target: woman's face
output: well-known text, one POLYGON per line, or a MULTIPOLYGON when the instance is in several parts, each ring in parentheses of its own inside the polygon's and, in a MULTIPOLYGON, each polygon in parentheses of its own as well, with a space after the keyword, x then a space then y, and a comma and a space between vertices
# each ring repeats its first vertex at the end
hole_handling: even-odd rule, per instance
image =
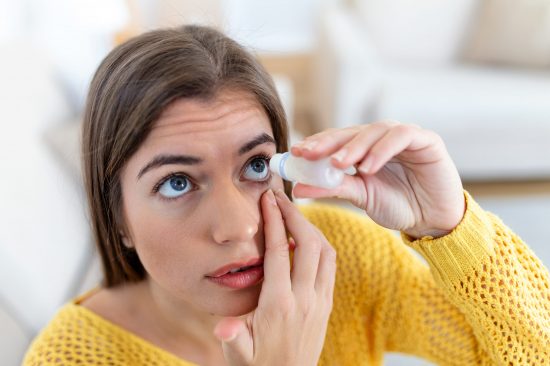
POLYGON ((260 197, 267 188, 283 189, 283 181, 269 172, 267 161, 276 151, 269 119, 259 104, 251 95, 241 92, 225 91, 209 102, 192 99, 178 100, 165 110, 140 148, 129 160, 122 172, 123 211, 128 230, 126 243, 135 248, 148 274, 148 280, 173 301, 186 303, 200 310, 223 316, 244 314, 256 308, 262 282, 246 288, 236 289, 215 283, 207 276, 225 265, 264 257, 263 223, 260 213, 260 197))

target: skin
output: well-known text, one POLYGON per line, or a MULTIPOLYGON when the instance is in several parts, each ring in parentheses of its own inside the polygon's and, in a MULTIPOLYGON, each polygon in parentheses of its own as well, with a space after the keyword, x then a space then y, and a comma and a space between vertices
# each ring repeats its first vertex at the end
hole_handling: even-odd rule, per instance
POLYGON ((261 194, 269 187, 282 188, 282 179, 273 179, 265 185, 242 179, 241 169, 252 156, 259 153, 271 155, 275 153, 275 144, 262 144, 243 156, 236 156, 236 148, 263 132, 273 136, 268 118, 253 99, 232 92, 209 103, 192 100, 180 100, 166 109, 143 144, 128 162, 121 175, 124 215, 128 230, 125 245, 135 247, 148 274, 147 280, 139 285, 126 286, 122 289, 103 290, 110 295, 109 303, 117 308, 122 304, 133 304, 132 316, 125 316, 125 308, 109 316, 112 320, 183 357, 199 359, 201 354, 220 354, 219 341, 212 335, 212 330, 223 315, 240 315, 251 311, 257 305, 261 284, 241 291, 231 291, 209 281, 203 277, 225 264, 239 260, 263 255, 263 232, 259 204, 261 194), (172 201, 164 200, 159 193, 152 193, 153 187, 167 175, 174 172, 183 172, 194 178, 197 188, 172 201), (205 162, 195 166, 171 164, 155 168, 137 178, 139 171, 155 157, 162 154, 182 154, 200 157, 205 162), (147 324, 139 329, 131 318, 138 314, 147 324), (191 356, 187 344, 194 346, 201 345, 201 351, 191 356), (156 330, 151 330, 154 324, 160 324, 156 330))

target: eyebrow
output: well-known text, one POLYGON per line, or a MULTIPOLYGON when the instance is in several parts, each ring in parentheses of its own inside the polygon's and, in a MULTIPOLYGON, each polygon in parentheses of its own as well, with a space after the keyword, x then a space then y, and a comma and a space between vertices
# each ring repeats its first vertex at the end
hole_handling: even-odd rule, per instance
MULTIPOLYGON (((184 165, 197 165, 202 163, 203 159, 195 156, 187 155, 168 155, 164 154, 155 157, 139 171, 137 177, 138 181, 144 174, 153 169, 165 165, 175 164, 184 165)), ((262 133, 240 147, 237 154, 240 156, 252 150, 257 146, 266 143, 274 144, 276 143, 273 137, 265 133, 262 133)))

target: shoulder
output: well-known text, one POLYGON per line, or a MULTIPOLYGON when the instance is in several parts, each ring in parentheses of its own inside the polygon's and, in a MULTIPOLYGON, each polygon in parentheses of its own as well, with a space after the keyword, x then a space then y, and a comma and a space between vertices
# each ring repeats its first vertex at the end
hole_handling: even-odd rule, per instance
POLYGON ((28 349, 23 362, 23 366, 38 365, 53 365, 100 364, 107 362, 107 358, 114 362, 125 360, 125 356, 117 353, 117 343, 125 342, 123 333, 117 331, 113 325, 86 307, 79 304, 80 300, 89 297, 89 293, 65 304, 48 324, 35 338, 28 349))
POLYGON ((125 329, 125 324, 140 324, 134 320, 139 317, 133 311, 132 307, 121 307, 115 303, 139 303, 140 301, 126 301, 130 295, 128 289, 110 289, 98 288, 75 299, 63 307, 33 341, 26 354, 23 366, 69 365, 148 365, 154 360, 163 365, 176 365, 180 366, 189 364, 170 353, 160 348, 134 332, 135 328, 125 329), (133 322, 127 321, 133 317, 133 322), (121 317, 121 313, 128 313, 121 317))
POLYGON ((89 359, 84 358, 87 345, 90 339, 95 339, 96 335, 95 328, 88 325, 94 322, 72 302, 64 305, 46 327, 35 337, 27 351, 24 360, 23 365, 52 365, 63 364, 70 365, 80 363, 90 363, 89 359))

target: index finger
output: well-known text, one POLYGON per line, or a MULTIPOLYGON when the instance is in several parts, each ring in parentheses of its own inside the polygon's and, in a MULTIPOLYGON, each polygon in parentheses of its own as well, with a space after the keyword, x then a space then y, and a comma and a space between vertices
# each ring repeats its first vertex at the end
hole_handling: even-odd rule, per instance
POLYGON ((291 278, 293 291, 296 293, 300 292, 305 293, 310 289, 314 288, 321 252, 325 241, 320 236, 314 225, 308 221, 290 201, 283 191, 278 190, 276 194, 279 206, 287 228, 292 236, 296 241, 296 248, 294 252, 293 265, 291 278))
POLYGON ((270 299, 279 298, 282 293, 291 293, 289 247, 284 224, 282 216, 274 196, 273 192, 270 188, 263 195, 261 200, 264 225, 264 232, 265 250, 263 268, 264 266, 264 282, 259 300, 266 299, 270 299))
POLYGON ((294 145, 289 149, 294 156, 303 157, 310 160, 315 160, 331 154, 336 151, 342 146, 353 138, 357 133, 357 128, 346 128, 344 129, 331 129, 317 133, 294 145))

